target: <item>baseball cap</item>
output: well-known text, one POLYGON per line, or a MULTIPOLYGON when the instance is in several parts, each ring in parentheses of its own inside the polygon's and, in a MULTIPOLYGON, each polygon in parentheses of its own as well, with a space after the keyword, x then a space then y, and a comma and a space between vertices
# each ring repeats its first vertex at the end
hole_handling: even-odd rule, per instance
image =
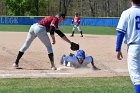
POLYGON ((63 18, 64 20, 65 18, 65 14, 63 13, 58 13, 57 15, 63 18))
POLYGON ((77 11, 76 13, 75 11, 75 15, 78 15, 77 11))
POLYGON ((85 59, 85 52, 82 50, 78 50, 76 56, 77 58, 81 58, 85 59))

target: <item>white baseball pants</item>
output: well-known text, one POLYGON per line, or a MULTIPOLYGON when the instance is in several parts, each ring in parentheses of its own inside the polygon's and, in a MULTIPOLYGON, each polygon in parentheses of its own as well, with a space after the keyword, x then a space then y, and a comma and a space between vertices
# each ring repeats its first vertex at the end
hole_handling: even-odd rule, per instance
POLYGON ((37 23, 36 23, 32 25, 31 26, 28 33, 25 43, 23 45, 20 50, 21 52, 25 52, 29 47, 33 40, 37 37, 39 38, 46 47, 48 51, 48 54, 53 53, 52 46, 50 42, 50 40, 46 31, 46 28, 43 26, 37 23))
POLYGON ((140 84, 140 45, 134 44, 130 45, 129 44, 128 51, 128 59, 127 57, 128 63, 128 68, 131 79, 134 84, 135 85, 140 84))
POLYGON ((81 32, 80 26, 74 25, 72 31, 75 31, 76 27, 80 33, 80 30, 81 32))

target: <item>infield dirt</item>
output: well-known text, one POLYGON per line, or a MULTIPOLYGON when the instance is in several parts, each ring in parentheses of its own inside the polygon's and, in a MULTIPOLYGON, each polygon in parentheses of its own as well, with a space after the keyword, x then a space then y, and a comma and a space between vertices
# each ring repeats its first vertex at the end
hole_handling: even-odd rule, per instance
POLYGON ((53 47, 55 62, 56 66, 59 70, 55 71, 50 70, 50 65, 47 53, 47 50, 41 41, 37 38, 35 39, 29 48, 25 53, 20 61, 20 65, 21 69, 16 69, 12 68, 12 64, 13 64, 16 58, 18 52, 20 48, 24 42, 27 36, 27 32, 0 32, 0 77, 4 78, 11 77, 100 77, 121 76, 126 76, 128 75, 127 62, 126 57, 127 59, 127 54, 126 45, 123 44, 122 49, 123 54, 124 58, 120 61, 116 59, 115 45, 116 37, 117 36, 105 35, 90 35, 84 34, 84 38, 79 36, 81 35, 77 34, 73 37, 70 37, 70 34, 66 34, 66 35, 70 40, 80 44, 80 49, 86 50, 85 51, 87 56, 93 56, 94 60, 96 66, 102 70, 96 71, 92 70, 90 65, 89 63, 88 68, 72 69, 74 68, 67 68, 60 65, 60 60, 62 55, 64 54, 68 55, 69 53, 73 53, 75 54, 76 52, 70 50, 70 45, 66 42, 63 41, 60 37, 56 35, 56 44, 51 46, 53 46, 53 47))

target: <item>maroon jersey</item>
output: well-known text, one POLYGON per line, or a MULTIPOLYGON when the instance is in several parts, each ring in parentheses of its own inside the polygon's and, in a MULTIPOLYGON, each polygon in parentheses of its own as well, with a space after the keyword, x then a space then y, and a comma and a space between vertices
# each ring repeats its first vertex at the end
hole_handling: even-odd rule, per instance
POLYGON ((72 21, 74 21, 72 22, 76 25, 79 25, 80 23, 80 17, 79 16, 75 16, 72 21))
POLYGON ((51 25, 55 27, 56 28, 58 28, 58 25, 59 21, 57 17, 53 16, 49 16, 49 17, 44 18, 38 22, 39 24, 45 26, 46 27, 46 31, 49 31, 51 25))

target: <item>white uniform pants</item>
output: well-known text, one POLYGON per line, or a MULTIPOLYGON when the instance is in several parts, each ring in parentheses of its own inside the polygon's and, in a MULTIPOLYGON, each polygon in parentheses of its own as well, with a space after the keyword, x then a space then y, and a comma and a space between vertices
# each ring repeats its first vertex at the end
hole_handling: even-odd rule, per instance
POLYGON ((128 62, 128 68, 131 79, 134 84, 135 85, 140 84, 140 45, 134 44, 130 45, 129 44, 128 51, 128 60, 127 58, 128 62))
POLYGON ((76 27, 80 33, 80 30, 81 32, 80 26, 74 25, 72 31, 75 31, 76 27))
POLYGON ((23 45, 20 50, 21 52, 25 52, 29 47, 33 40, 37 37, 39 38, 46 47, 48 51, 48 54, 53 53, 52 48, 52 44, 51 46, 50 40, 46 31, 46 28, 44 26, 40 25, 38 23, 31 25, 31 26, 28 33, 25 43, 23 45))

